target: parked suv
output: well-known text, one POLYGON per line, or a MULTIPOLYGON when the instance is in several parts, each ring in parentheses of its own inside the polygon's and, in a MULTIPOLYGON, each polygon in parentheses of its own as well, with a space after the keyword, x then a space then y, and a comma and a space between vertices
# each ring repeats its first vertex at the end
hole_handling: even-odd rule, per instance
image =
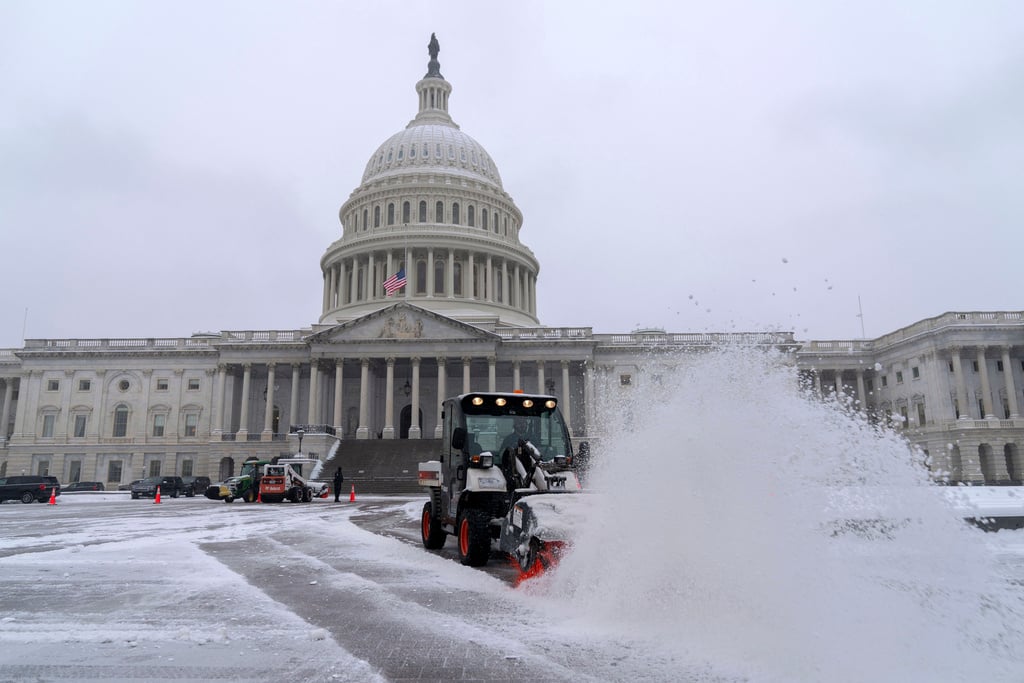
POLYGON ((52 492, 56 496, 61 495, 61 487, 56 477, 31 475, 27 476, 22 475, 0 478, 0 503, 9 500, 19 500, 23 503, 42 502, 48 502, 52 492))
POLYGON ((175 499, 185 491, 185 485, 180 476, 152 476, 138 481, 132 484, 131 489, 131 495, 132 499, 137 499, 141 497, 155 497, 159 487, 161 495, 167 495, 175 499))
POLYGON ((209 477, 201 476, 188 476, 182 478, 186 490, 184 490, 186 497, 192 497, 198 494, 205 494, 207 488, 211 485, 211 481, 209 477))

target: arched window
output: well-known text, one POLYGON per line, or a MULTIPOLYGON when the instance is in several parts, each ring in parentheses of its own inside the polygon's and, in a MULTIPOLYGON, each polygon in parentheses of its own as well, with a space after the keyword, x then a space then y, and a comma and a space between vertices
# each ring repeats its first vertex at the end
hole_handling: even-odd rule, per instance
POLYGON ((435 207, 435 223, 444 223, 444 206, 443 202, 438 201, 435 207))
POLYGON ((414 159, 416 157, 417 151, 416 146, 417 145, 414 144, 410 145, 410 150, 409 155, 410 159, 414 159))
POLYGON ((394 203, 389 203, 387 206, 387 224, 392 226, 395 222, 395 208, 394 203))
POLYGON ((453 282, 454 295, 458 296, 462 296, 462 263, 456 262, 453 267, 454 269, 453 274, 454 284, 453 282))
POLYGON ((416 294, 426 294, 427 270, 426 261, 420 260, 416 264, 416 288, 415 290, 416 294))
POLYGON ((374 206, 374 227, 380 227, 381 213, 380 206, 374 206))
POLYGON ((368 227, 368 211, 364 208, 362 222, 363 230, 366 230, 368 227))
POLYGON ((475 227, 475 208, 472 204, 467 207, 467 224, 471 227, 475 227))
POLYGON ((445 263, 439 260, 434 262, 434 294, 445 294, 445 263))
POLYGON ((127 428, 129 411, 127 407, 122 405, 117 407, 114 412, 114 416, 112 436, 115 437, 125 437, 127 434, 127 428))
POLYGON ((485 209, 481 209, 481 227, 484 231, 488 229, 488 211, 485 209))
POLYGON ((403 204, 402 215, 402 219, 403 223, 408 224, 411 220, 411 205, 407 200, 403 204))
POLYGON ((449 160, 455 160, 455 154, 454 149, 452 145, 448 145, 448 156, 449 160))
POLYGON ((399 147, 398 152, 397 159, 399 160, 403 160, 404 156, 404 145, 399 147))
POLYGON ((456 225, 460 223, 460 205, 455 201, 452 205, 452 223, 456 225))
POLYGON ((427 201, 419 201, 419 222, 424 224, 427 220, 427 201))

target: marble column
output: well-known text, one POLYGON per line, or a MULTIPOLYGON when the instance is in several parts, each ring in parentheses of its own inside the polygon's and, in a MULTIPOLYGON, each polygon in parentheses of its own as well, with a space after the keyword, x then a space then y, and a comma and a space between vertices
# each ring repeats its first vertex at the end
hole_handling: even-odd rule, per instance
POLYGON ((301 365, 298 363, 292 363, 292 374, 290 392, 289 429, 293 426, 299 424, 298 407, 298 400, 300 385, 300 379, 301 365))
POLYGON ((273 437, 273 413, 276 371, 276 365, 273 361, 267 364, 268 377, 265 398, 264 423, 261 436, 261 440, 266 441, 271 441, 273 437))
POLYGON ((355 438, 363 440, 369 439, 368 415, 369 409, 369 368, 370 358, 364 357, 360 359, 361 366, 360 387, 359 424, 355 438))
POLYGON ((437 357, 437 403, 438 417, 435 429, 435 439, 441 439, 443 432, 443 426, 440 414, 441 407, 446 396, 447 391, 446 384, 446 357, 437 357))
POLYGON ((408 436, 409 439, 421 439, 421 426, 419 421, 420 375, 420 368, 421 358, 417 356, 411 358, 412 368, 412 387, 410 424, 408 436))
POLYGON ((518 358, 512 361, 513 375, 513 390, 522 390, 521 375, 521 362, 518 358))
POLYGON ((545 379, 545 361, 541 360, 537 360, 537 394, 546 394, 545 379))
POLYGON ((965 379, 963 372, 961 355, 960 354, 961 348, 954 346, 951 350, 951 359, 953 364, 954 372, 955 386, 957 398, 957 406, 959 410, 959 419, 963 420, 967 420, 971 418, 972 407, 968 404, 965 379))
POLYGON ((395 439, 394 416, 394 375, 395 357, 387 357, 386 362, 385 412, 385 424, 382 431, 382 439, 395 439))
POLYGON ((994 419, 995 415, 992 409, 992 397, 987 365, 985 356, 986 350, 986 346, 979 346, 977 352, 977 360, 981 377, 981 386, 982 410, 984 419, 994 419))
POLYGON ((245 363, 243 366, 243 376, 239 428, 237 438, 242 441, 247 440, 248 432, 249 406, 249 395, 251 379, 251 363, 245 363))
POLYGON ((315 425, 320 424, 319 407, 318 399, 319 397, 319 360, 313 359, 310 363, 310 377, 307 425, 315 425))
POLYGON ((488 359, 488 391, 492 392, 496 392, 496 357, 490 356, 488 359))
POLYGON ((570 385, 569 364, 569 360, 561 360, 562 389, 560 405, 566 425, 569 429, 571 437, 573 432, 572 427, 572 409, 570 397, 570 385))
POLYGON ((1010 351, 1009 345, 1002 348, 1002 360, 1004 372, 1004 379, 1010 414, 1010 419, 1015 419, 1020 418, 1013 374, 1013 368, 1011 364, 1010 351))
POLYGON ((471 371, 472 357, 462 357, 463 369, 463 382, 462 393, 469 393, 471 390, 471 371))
POLYGON ((343 408, 343 382, 344 358, 336 358, 335 370, 334 403, 333 423, 336 437, 341 439, 344 431, 343 419, 344 415, 343 408))

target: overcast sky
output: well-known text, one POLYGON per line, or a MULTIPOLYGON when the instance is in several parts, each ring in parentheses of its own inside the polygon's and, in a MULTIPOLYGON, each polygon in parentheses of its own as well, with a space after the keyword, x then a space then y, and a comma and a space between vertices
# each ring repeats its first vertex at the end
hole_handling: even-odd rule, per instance
POLYGON ((59 2, 3 0, 0 17, 0 348, 18 346, 26 338, 187 336, 197 331, 303 328, 317 321, 323 291, 319 258, 342 231, 336 215, 378 144, 405 126, 418 110, 414 84, 425 73, 430 32, 438 33, 441 70, 453 87, 449 110, 457 123, 488 150, 525 219, 521 237, 541 261, 537 304, 543 325, 591 325, 599 334, 654 326, 674 332, 785 329, 802 339, 851 339, 872 338, 946 311, 1023 310, 1024 202, 1020 167, 1024 152, 1024 6, 1019 2, 677 2, 653 3, 329 2, 59 2))

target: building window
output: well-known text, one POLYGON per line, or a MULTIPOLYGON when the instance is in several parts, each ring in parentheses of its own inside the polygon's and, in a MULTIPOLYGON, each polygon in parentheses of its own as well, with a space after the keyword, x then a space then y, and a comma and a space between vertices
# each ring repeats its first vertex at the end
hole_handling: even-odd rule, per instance
POLYGON ((956 419, 959 419, 961 414, 959 405, 958 400, 954 399, 953 403, 955 416, 956 419))
POLYGON ((977 361, 972 361, 972 367, 974 372, 978 372, 979 370, 979 365, 977 361))
POLYGON ((387 225, 394 225, 395 221, 395 207, 393 203, 389 203, 387 206, 387 225))
POLYGON ((56 416, 52 414, 48 414, 43 416, 42 438, 52 438, 53 436, 54 427, 56 416))
POLYGON ((452 145, 448 145, 448 159, 451 160, 455 160, 455 156, 454 149, 452 145))
POLYGON ((152 477, 161 476, 161 461, 154 459, 149 462, 149 472, 148 476, 152 477))
POLYGON ((108 461, 108 467, 107 482, 121 483, 122 474, 122 461, 118 460, 108 461))
POLYGON ((38 462, 37 469, 37 476, 49 476, 49 466, 50 464, 48 460, 43 460, 38 462))
POLYGON ((1002 400, 1003 411, 1004 415, 1004 419, 1010 419, 1010 412, 1008 399, 1004 398, 1002 400))
POLYGON ((153 430, 152 435, 155 437, 164 437, 166 418, 165 414, 155 414, 153 421, 153 430))
POLYGON ((903 382, 903 376, 902 371, 896 371, 895 375, 897 384, 902 384, 903 382))
POLYGON ((908 410, 907 406, 899 406, 899 412, 901 419, 902 424, 905 428, 908 423, 908 410))
POLYGON ((118 384, 119 390, 123 392, 127 391, 130 387, 130 382, 126 379, 122 379, 118 384))
POLYGON ((403 202, 402 217, 403 223, 406 224, 411 221, 411 204, 407 201, 403 202))
POLYGON ((85 415, 76 415, 74 425, 74 437, 78 438, 82 438, 86 436, 87 416, 85 415))
POLYGON ((951 360, 949 361, 948 362, 948 369, 950 373, 954 373, 954 364, 952 360, 951 360))
POLYGON ((427 220, 427 205, 426 201, 419 201, 419 222, 424 224, 427 220))
POLYGON ((880 379, 881 379, 881 387, 883 388, 887 387, 887 375, 882 375, 880 379))
POLYGON ((69 473, 68 478, 70 482, 77 482, 81 481, 81 461, 76 460, 69 463, 69 473))
POLYGON ((198 391, 200 388, 200 380, 197 378, 191 378, 188 380, 187 389, 190 391, 198 391))
POLYGON ((82 379, 84 380, 79 380, 78 389, 81 393, 82 392, 90 391, 91 387, 91 381, 87 379, 82 379))
POLYGON ((410 145, 410 150, 409 155, 410 159, 415 159, 417 154, 417 149, 415 144, 411 144, 413 145, 410 145))
POLYGON ((475 227, 475 208, 472 204, 467 207, 467 225, 471 227, 475 227))
POLYGON ((167 391, 169 384, 167 379, 157 379, 156 386, 156 391, 167 391))
MULTIPOLYGON (((193 476, 193 460, 189 459, 181 461, 181 476, 186 477, 193 476)), ((411 148, 410 154, 412 154, 415 148, 411 148)))
POLYGON ((919 379, 920 377, 919 367, 915 366, 913 367, 912 368, 912 378, 915 379, 919 379))
POLYGON ((627 386, 631 385, 631 374, 620 374, 620 386, 627 386))
POLYGON ((426 288, 427 277, 426 262, 421 260, 416 262, 416 281, 415 290, 416 294, 425 294, 426 288))
POLYGON ((381 213, 380 206, 374 206, 374 227, 380 227, 381 217, 381 213))
POLYGON ((195 437, 197 432, 198 415, 194 413, 190 413, 185 416, 185 428, 184 437, 195 437))
POLYGON ((864 381, 866 382, 865 383, 866 389, 868 393, 872 393, 873 391, 873 380, 869 378, 864 381))
POLYGON ((445 294, 445 265, 443 261, 437 261, 434 265, 434 290, 435 294, 445 294))
POLYGON ((980 418, 983 419, 986 417, 984 407, 984 403, 983 399, 979 398, 978 401, 978 409, 980 418))
POLYGON ((454 269, 453 273, 454 283, 454 290, 453 294, 457 296, 461 296, 463 292, 462 289, 462 263, 456 262, 453 267, 454 269))
POLYGON ((399 160, 403 160, 404 158, 404 145, 399 147, 398 152, 397 159, 399 160))
POLYGON ((126 407, 122 406, 116 409, 114 413, 114 421, 112 435, 114 437, 126 437, 129 410, 126 407))
POLYGON ((362 219, 362 225, 364 232, 368 227, 368 210, 364 208, 362 219))
POLYGON ((460 205, 455 201, 452 205, 452 223, 456 225, 460 223, 460 205))
POLYGON ((1003 372, 1004 370, 1003 363, 1000 359, 996 364, 997 366, 997 371, 999 372, 1003 372))
POLYGON ((55 392, 59 390, 59 380, 53 379, 47 380, 47 391, 55 392))
POLYGON ((923 427, 926 423, 925 407, 923 403, 919 403, 917 406, 917 414, 918 424, 923 427))
POLYGON ((488 229, 488 211, 485 209, 481 209, 481 227, 484 231, 488 229))
POLYGON ((442 201, 437 201, 435 207, 435 223, 444 223, 444 205, 442 201))

